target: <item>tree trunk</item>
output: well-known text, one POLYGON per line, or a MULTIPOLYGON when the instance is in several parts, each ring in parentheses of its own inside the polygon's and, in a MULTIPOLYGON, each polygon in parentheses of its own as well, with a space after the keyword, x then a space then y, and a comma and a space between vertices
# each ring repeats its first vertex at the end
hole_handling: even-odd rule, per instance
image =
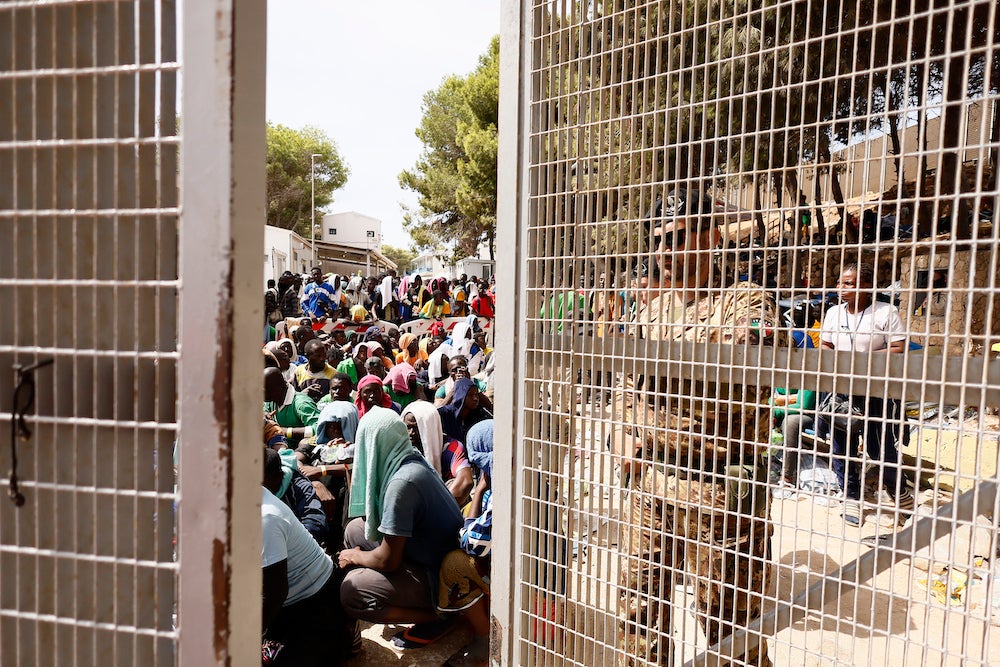
MULTIPOLYGON (((939 184, 942 191, 937 194, 943 199, 947 194, 950 201, 949 213, 953 238, 966 239, 971 237, 971 225, 968 200, 962 197, 963 166, 959 150, 963 142, 961 134, 963 119, 967 106, 956 103, 963 100, 965 96, 964 76, 968 66, 968 57, 952 57, 947 63, 942 138, 939 184)), ((959 53, 964 49, 965 39, 965 31, 956 28, 966 24, 956 16, 950 44, 952 53, 959 53)), ((968 11, 961 14, 968 18, 968 11)))
POLYGON ((903 150, 900 137, 897 115, 899 101, 898 96, 894 91, 890 75, 886 81, 887 112, 886 117, 888 125, 888 130, 896 175, 897 192, 900 196, 904 182, 903 163, 903 150))
MULTIPOLYGON (((986 189, 991 192, 996 190, 998 181, 998 168, 1000 168, 1000 134, 1000 102, 995 99, 992 102, 993 111, 992 116, 992 126, 990 140, 992 147, 990 151, 990 159, 991 171, 989 181, 986 189)), ((994 213, 997 206, 993 206, 994 213)))
POLYGON ((814 196, 815 212, 818 235, 825 242, 826 237, 825 222, 822 207, 822 193, 819 167, 817 166, 814 182, 814 196))
POLYGON ((915 172, 914 194, 915 202, 915 239, 930 235, 933 230, 933 222, 931 218, 933 211, 933 203, 926 201, 925 183, 927 175, 927 119, 925 103, 926 97, 926 84, 924 80, 927 68, 923 65, 914 65, 914 75, 919 82, 916 88, 916 106, 918 115, 915 127, 918 133, 923 133, 922 139, 920 143, 921 149, 917 151, 917 162, 915 172))
POLYGON ((830 171, 831 177, 831 187, 832 193, 840 211, 841 225, 842 232, 846 241, 851 244, 857 243, 858 239, 858 229, 853 226, 849 223, 847 207, 843 192, 839 180, 839 176, 835 168, 831 165, 830 171))
POLYGON ((756 203, 755 201, 755 217, 758 237, 761 239, 761 244, 766 246, 767 240, 767 230, 762 211, 763 207, 763 198, 761 190, 763 184, 763 180, 759 174, 754 177, 756 203))

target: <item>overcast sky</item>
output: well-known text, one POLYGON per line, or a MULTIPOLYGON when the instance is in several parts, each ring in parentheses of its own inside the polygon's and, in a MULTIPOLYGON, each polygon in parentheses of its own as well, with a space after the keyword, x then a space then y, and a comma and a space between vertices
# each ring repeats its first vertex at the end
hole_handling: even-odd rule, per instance
POLYGON ((369 0, 272 0, 268 1, 267 85, 267 120, 298 128, 309 124, 322 128, 336 143, 351 172, 345 187, 336 193, 329 212, 356 211, 383 220, 383 242, 407 248, 411 239, 402 227, 401 203, 415 206, 415 194, 398 187, 398 173, 414 165, 423 147, 413 133, 420 120, 423 94, 438 87, 444 76, 469 73, 488 47, 490 38, 499 32, 499 0, 423 0, 416 2, 369 0))

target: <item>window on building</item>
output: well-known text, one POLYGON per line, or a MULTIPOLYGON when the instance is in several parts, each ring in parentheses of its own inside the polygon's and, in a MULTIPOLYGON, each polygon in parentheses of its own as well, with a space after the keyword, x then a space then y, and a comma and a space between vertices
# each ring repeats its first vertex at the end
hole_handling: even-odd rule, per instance
POLYGON ((328 228, 328 234, 332 236, 334 236, 338 233, 337 232, 336 228, 328 228))
POLYGON ((375 238, 375 231, 373 230, 368 230, 367 233, 367 237, 370 238, 375 238))

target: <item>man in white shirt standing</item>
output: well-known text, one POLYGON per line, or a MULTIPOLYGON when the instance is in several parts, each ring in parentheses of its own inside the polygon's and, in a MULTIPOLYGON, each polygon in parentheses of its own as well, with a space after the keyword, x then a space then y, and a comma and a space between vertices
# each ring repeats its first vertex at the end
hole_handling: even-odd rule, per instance
MULTIPOLYGON (((914 502, 913 496, 898 468, 899 457, 895 421, 899 416, 899 402, 876 396, 840 396, 840 402, 851 406, 853 414, 840 416, 820 415, 833 423, 833 468, 845 494, 843 518, 848 525, 857 526, 863 523, 861 469, 859 446, 863 434, 868 458, 882 463, 881 482, 901 510, 912 510, 914 502)), ((873 299, 874 273, 869 265, 850 264, 842 268, 838 286, 842 303, 827 311, 822 323, 820 338, 823 348, 843 351, 870 352, 887 350, 894 353, 906 351, 907 337, 904 324, 896 307, 873 299)), ((820 410, 831 404, 821 400, 820 410)))

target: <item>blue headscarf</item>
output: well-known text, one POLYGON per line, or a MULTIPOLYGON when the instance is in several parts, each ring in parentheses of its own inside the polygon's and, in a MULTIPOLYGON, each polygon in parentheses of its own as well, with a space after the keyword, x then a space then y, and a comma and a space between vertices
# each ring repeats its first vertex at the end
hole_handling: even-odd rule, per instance
POLYGON ((357 428, 359 419, 357 409, 352 403, 345 401, 334 401, 327 404, 321 412, 316 425, 316 444, 325 445, 329 440, 325 430, 326 424, 333 422, 339 422, 345 441, 349 443, 355 442, 357 428))
POLYGON ((443 433, 447 436, 458 440, 464 444, 470 427, 478 422, 493 417, 488 411, 481 407, 469 414, 463 419, 460 416, 467 396, 470 391, 477 388, 472 379, 462 378, 455 383, 451 400, 448 404, 437 408, 441 419, 443 433))
POLYGON ((469 460, 476 467, 492 478, 493 450, 493 419, 486 419, 475 424, 468 431, 466 449, 469 460))

